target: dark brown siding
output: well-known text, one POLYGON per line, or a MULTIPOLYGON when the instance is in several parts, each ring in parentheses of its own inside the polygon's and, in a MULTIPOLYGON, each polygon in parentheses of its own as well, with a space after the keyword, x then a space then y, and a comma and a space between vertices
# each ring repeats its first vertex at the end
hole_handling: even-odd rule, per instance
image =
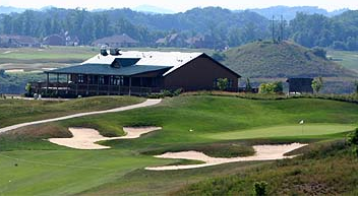
POLYGON ((164 77, 164 87, 167 89, 175 89, 182 88, 186 91, 209 90, 214 90, 214 81, 219 78, 226 78, 232 80, 232 86, 231 91, 237 91, 238 87, 238 76, 231 71, 225 68, 221 65, 208 57, 204 56, 201 56, 176 70, 164 77))

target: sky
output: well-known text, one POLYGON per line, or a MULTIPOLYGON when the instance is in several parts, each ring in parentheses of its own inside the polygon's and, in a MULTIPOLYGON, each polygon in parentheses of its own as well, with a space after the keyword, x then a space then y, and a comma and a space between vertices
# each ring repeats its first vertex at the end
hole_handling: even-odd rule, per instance
POLYGON ((177 12, 181 12, 196 7, 221 6, 219 7, 228 8, 234 10, 238 10, 252 8, 264 8, 277 5, 296 6, 317 6, 330 11, 343 8, 358 9, 358 3, 353 0, 149 0, 98 0, 43 0, 0 0, 0 5, 5 6, 11 6, 25 8, 41 8, 47 6, 53 6, 61 8, 78 8, 76 7, 91 9, 89 10, 100 8, 106 9, 111 8, 121 8, 125 7, 130 8, 134 8, 141 5, 150 5, 168 9, 177 12))

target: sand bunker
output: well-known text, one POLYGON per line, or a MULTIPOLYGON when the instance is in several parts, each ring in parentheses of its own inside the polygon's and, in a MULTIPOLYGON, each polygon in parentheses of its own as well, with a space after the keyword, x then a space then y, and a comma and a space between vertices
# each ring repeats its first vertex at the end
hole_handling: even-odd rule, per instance
POLYGON ((203 164, 185 165, 179 165, 156 167, 147 167, 146 170, 158 171, 173 170, 181 170, 199 168, 211 166, 228 163, 248 161, 261 161, 276 160, 296 157, 294 156, 284 156, 284 154, 292 151, 307 145, 308 144, 292 143, 294 144, 278 145, 261 145, 253 146, 254 150, 256 151, 256 155, 246 157, 226 158, 216 158, 208 156, 201 152, 192 151, 169 153, 171 152, 160 155, 154 157, 160 158, 171 159, 178 159, 195 160, 204 162, 203 164))
POLYGON ((96 149, 107 149, 111 147, 96 144, 96 142, 109 140, 126 139, 131 139, 138 138, 142 135, 151 132, 162 129, 161 127, 124 127, 123 129, 126 135, 121 137, 113 137, 111 138, 102 136, 97 130, 86 128, 69 128, 69 131, 73 134, 73 138, 53 138, 48 140, 55 144, 72 148, 79 149, 89 149, 87 150, 96 149))

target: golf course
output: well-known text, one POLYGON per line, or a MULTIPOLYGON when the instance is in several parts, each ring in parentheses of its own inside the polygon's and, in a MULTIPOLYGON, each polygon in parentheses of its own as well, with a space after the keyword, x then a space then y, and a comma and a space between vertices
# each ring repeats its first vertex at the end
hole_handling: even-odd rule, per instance
MULTIPOLYGON (((220 96, 207 93, 197 93, 165 98, 155 104, 133 109, 91 115, 27 126, 0 133, 0 195, 252 195, 254 182, 267 182, 267 195, 358 195, 358 164, 346 142, 347 135, 358 127, 358 107, 357 103, 307 97, 293 98, 267 98, 249 99, 244 97, 220 96), (289 145, 294 143, 301 145, 278 160, 237 161, 193 169, 160 171, 147 170, 147 167, 190 165, 203 164, 201 160, 159 158, 154 156, 163 154, 190 151, 200 152, 212 158, 253 157, 259 145, 289 145), (94 132, 100 141, 95 143, 101 145, 106 149, 78 149, 53 143, 48 139, 74 138, 75 134, 69 130, 84 129, 94 132), (131 135, 125 128, 134 130, 139 127, 152 127, 156 130, 148 131, 130 139, 123 136, 131 135)), ((104 96, 91 98, 82 98, 66 101, 27 101, 16 99, 0 99, 0 128, 31 122, 88 112, 108 110, 144 103, 147 99, 135 97, 104 96)))

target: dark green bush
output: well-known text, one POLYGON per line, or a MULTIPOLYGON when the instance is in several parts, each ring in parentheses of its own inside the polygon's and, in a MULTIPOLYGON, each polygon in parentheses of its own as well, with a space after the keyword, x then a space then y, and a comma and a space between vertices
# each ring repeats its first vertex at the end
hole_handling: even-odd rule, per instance
POLYGON ((267 186, 268 186, 267 182, 262 181, 260 182, 255 182, 254 185, 254 195, 257 196, 266 196, 267 194, 267 186))

